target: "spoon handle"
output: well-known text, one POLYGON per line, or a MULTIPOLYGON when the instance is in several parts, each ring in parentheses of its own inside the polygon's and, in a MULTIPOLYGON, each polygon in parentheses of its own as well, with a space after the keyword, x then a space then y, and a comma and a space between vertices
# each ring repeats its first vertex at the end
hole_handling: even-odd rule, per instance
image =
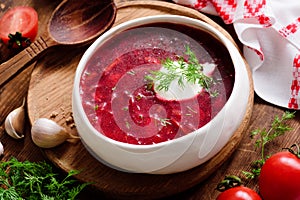
POLYGON ((45 37, 41 36, 34 42, 28 47, 23 50, 19 53, 7 61, 1 64, 0 67, 0 86, 1 86, 5 83, 13 76, 26 67, 32 62, 36 59, 36 57, 49 47, 54 45, 55 42, 49 37, 45 37))

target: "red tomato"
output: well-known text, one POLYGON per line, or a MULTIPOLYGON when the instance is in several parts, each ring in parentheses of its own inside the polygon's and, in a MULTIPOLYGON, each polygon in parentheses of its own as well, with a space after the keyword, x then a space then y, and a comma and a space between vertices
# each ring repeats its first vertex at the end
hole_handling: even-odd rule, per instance
POLYGON ((261 197, 253 190, 247 187, 241 186, 237 186, 226 190, 218 195, 217 200, 261 200, 261 197))
POLYGON ((266 161, 261 170, 259 178, 259 188, 261 196, 266 200, 300 200, 300 159, 295 155, 289 152, 280 152, 273 155, 268 159, 266 161))
POLYGON ((29 38, 31 42, 32 41, 34 40, 37 34, 38 30, 38 15, 36 11, 31 7, 25 6, 18 6, 8 10, 0 19, 0 37, 2 41, 6 44, 7 44, 9 40, 8 35, 10 34, 14 34, 19 31, 22 35, 22 37, 29 38))

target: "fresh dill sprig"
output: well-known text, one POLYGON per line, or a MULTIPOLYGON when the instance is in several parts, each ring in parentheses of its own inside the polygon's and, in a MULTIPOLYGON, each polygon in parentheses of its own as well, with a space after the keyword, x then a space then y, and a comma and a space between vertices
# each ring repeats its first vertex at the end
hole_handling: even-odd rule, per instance
POLYGON ((14 199, 18 200, 29 199, 76 199, 76 196, 90 183, 85 183, 81 184, 71 177, 81 172, 75 170, 71 170, 64 179, 60 178, 53 170, 51 166, 45 162, 32 162, 28 161, 20 162, 15 158, 11 158, 9 161, 0 161, 0 199, 14 199))
POLYGON ((147 75, 145 78, 159 84, 155 87, 159 90, 163 90, 168 91, 170 85, 174 80, 178 79, 178 84, 180 87, 184 87, 184 80, 190 83, 195 84, 199 84, 200 86, 208 91, 214 82, 213 78, 205 75, 203 72, 203 66, 199 62, 194 52, 190 48, 189 46, 186 46, 186 51, 184 52, 188 57, 188 61, 185 61, 184 56, 179 56, 177 60, 173 60, 169 58, 166 59, 161 62, 163 67, 167 71, 151 71, 151 75, 147 75))
POLYGON ((268 130, 259 128, 252 131, 250 136, 251 138, 255 138, 257 136, 259 137, 256 139, 255 146, 259 148, 260 146, 261 150, 261 159, 265 160, 265 153, 264 155, 265 149, 265 145, 270 142, 274 140, 276 138, 291 130, 291 126, 290 128, 286 123, 285 125, 286 121, 287 121, 295 117, 295 112, 291 112, 286 111, 282 116, 280 119, 278 116, 275 116, 270 128, 268 130))
POLYGON ((255 148, 260 148, 261 154, 261 159, 257 160, 252 163, 252 168, 251 172, 247 172, 243 171, 244 176, 249 179, 253 179, 259 176, 261 169, 261 168, 265 162, 270 156, 266 156, 265 153, 265 148, 266 144, 267 144, 275 139, 280 136, 285 134, 286 132, 291 130, 292 128, 286 124, 287 121, 295 117, 295 112, 293 112, 285 111, 281 117, 275 116, 270 128, 268 129, 264 128, 262 129, 258 128, 252 131, 250 135, 251 139, 256 139, 255 144, 255 148))

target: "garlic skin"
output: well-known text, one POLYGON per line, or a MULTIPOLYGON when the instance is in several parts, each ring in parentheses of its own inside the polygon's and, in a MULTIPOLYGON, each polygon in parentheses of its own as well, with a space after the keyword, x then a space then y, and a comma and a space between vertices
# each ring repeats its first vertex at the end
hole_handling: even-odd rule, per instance
POLYGON ((52 120, 45 118, 38 118, 33 124, 31 130, 31 136, 34 143, 38 146, 42 148, 50 148, 55 147, 61 144, 66 141, 73 142, 79 140, 79 137, 75 136, 74 136, 66 131, 66 129, 59 125, 55 122, 52 120))
POLYGON ((7 115, 4 126, 5 126, 5 130, 7 133, 9 135, 15 139, 20 139, 24 137, 24 133, 25 117, 25 100, 24 98, 23 104, 19 107, 14 110, 7 115))

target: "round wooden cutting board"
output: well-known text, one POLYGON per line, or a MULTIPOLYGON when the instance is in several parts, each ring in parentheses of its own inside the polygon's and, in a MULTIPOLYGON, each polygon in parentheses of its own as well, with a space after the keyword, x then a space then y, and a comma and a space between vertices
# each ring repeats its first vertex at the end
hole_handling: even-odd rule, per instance
MULTIPOLYGON (((205 179, 221 166, 224 161, 229 158, 232 153, 237 147, 250 120, 253 104, 253 87, 251 84, 251 94, 249 98, 248 108, 242 124, 234 134, 229 143, 213 158, 207 162, 193 169, 180 173, 165 175, 135 174, 121 172, 110 168, 102 164, 92 157, 84 147, 80 141, 75 144, 65 143, 55 148, 43 150, 47 157, 57 166, 63 170, 67 171, 75 169, 83 171, 75 177, 84 182, 93 182, 92 186, 101 191, 107 196, 126 199, 132 198, 145 199, 159 198, 181 192, 199 183, 205 179)), ((32 74, 28 95, 28 113, 31 124, 38 118, 44 117, 52 119, 68 129, 72 134, 77 134, 76 129, 69 120, 72 115, 71 103, 73 80, 78 62, 87 47, 74 48, 66 47, 60 47, 50 51, 38 61, 36 66, 32 74)), ((233 41, 228 33, 226 32, 209 18, 192 9, 170 3, 157 1, 137 1, 133 2, 121 3, 117 5, 118 9, 116 19, 114 26, 128 20, 144 16, 163 14, 173 14, 189 16, 206 22, 217 28, 233 41)))

